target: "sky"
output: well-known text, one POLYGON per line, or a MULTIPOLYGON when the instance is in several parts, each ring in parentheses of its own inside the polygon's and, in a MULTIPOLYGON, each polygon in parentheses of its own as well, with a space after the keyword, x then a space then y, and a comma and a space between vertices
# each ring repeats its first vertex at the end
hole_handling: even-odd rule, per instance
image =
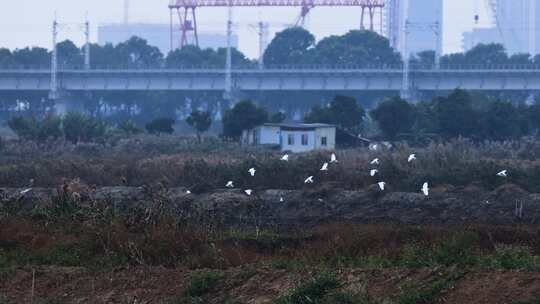
MULTIPOLYGON (((123 0, 5 0, 1 0, 4 2, 0 11, 0 46, 12 49, 30 46, 51 47, 51 24, 56 12, 58 20, 62 25, 59 40, 70 39, 80 45, 84 42, 84 36, 81 24, 85 19, 86 13, 92 27, 91 41, 97 41, 96 28, 98 24, 119 22, 123 21, 123 0)), ((258 53, 258 38, 255 24, 260 20, 270 23, 271 33, 281 30, 295 21, 299 12, 297 8, 234 8, 234 30, 240 37, 240 49, 250 57, 255 58, 258 53)), ((461 33, 474 27, 473 17, 479 5, 480 0, 444 0, 444 28, 443 49, 445 53, 461 52, 461 33)), ((346 8, 315 8, 308 18, 306 26, 318 39, 333 34, 342 34, 353 28, 358 28, 360 12, 346 8)), ((131 0, 130 9, 130 22, 169 23, 168 0, 131 0)), ((226 16, 226 8, 200 8, 197 13, 199 31, 225 32, 226 16)), ((481 21, 485 19, 480 10, 481 21)))

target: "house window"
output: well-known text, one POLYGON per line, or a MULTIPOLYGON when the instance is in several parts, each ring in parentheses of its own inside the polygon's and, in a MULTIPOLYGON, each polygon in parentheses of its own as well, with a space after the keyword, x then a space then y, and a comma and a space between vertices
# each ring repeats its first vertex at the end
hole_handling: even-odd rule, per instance
POLYGON ((288 145, 294 145, 295 143, 295 139, 294 134, 288 134, 288 145))
POLYGON ((301 141, 302 145, 307 146, 308 144, 308 134, 302 134, 301 139, 301 141))
POLYGON ((327 137, 321 137, 321 146, 327 146, 327 137))

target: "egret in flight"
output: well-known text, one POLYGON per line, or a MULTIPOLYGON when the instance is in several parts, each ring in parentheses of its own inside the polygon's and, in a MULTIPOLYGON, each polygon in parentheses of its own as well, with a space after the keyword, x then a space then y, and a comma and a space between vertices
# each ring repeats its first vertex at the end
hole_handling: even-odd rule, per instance
POLYGON ((376 175, 378 172, 378 170, 377 169, 373 169, 371 170, 370 171, 370 176, 372 176, 372 177, 376 175))
POLYGON ((373 159, 370 163, 372 165, 379 165, 379 163, 380 163, 378 158, 373 159))
POLYGON ((305 179, 304 183, 306 184, 310 184, 314 183, 314 181, 313 176, 309 176, 309 177, 305 179))
POLYGON ((256 170, 255 168, 250 168, 248 171, 252 177, 255 176, 256 170))
POLYGON ((429 194, 429 186, 427 182, 426 181, 423 185, 421 190, 425 196, 428 196, 429 194))
POLYGON ((385 190, 386 183, 384 182, 379 182, 378 185, 380 190, 383 191, 385 190))
POLYGON ((416 155, 414 154, 410 154, 408 158, 408 162, 413 162, 411 161, 416 160, 416 155))
POLYGON ((508 175, 508 174, 507 170, 504 170, 502 171, 498 173, 497 172, 497 176, 502 177, 507 177, 508 175))
POLYGON ((328 163, 325 162, 322 166, 320 170, 321 171, 328 171, 328 163))
POLYGON ((234 184, 233 181, 228 181, 226 185, 227 188, 234 188, 234 184))

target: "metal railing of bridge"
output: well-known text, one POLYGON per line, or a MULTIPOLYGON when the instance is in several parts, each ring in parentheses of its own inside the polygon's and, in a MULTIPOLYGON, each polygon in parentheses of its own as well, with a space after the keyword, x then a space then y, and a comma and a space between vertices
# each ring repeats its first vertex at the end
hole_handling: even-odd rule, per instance
MULTIPOLYGON (((358 65, 341 64, 333 65, 319 64, 285 65, 267 65, 262 68, 255 64, 245 64, 241 65, 234 65, 232 70, 262 70, 281 70, 285 71, 298 70, 403 70, 403 64, 380 64, 358 65)), ((411 71, 450 70, 540 70, 540 64, 442 64, 438 67, 428 64, 413 64, 409 66, 411 71)), ((214 65, 180 65, 176 66, 152 65, 145 66, 141 65, 94 65, 90 70, 224 70, 224 66, 214 65)), ((50 70, 50 66, 36 65, 0 65, 0 72, 6 70, 50 70)), ((84 66, 72 65, 59 66, 59 71, 72 70, 84 70, 84 66)))

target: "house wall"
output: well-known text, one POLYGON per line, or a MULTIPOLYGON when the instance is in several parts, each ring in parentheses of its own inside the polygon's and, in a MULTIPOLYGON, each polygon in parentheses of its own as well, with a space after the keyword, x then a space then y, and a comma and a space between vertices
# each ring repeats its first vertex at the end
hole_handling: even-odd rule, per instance
POLYGON ((315 132, 315 149, 326 150, 334 150, 335 148, 336 129, 334 127, 330 128, 317 128, 315 132), (321 141, 323 137, 327 137, 327 144, 326 146, 322 146, 321 141))
POLYGON ((256 128, 256 130, 259 130, 260 139, 259 143, 262 144, 272 144, 279 145, 280 143, 280 129, 279 127, 275 127, 263 126, 264 127, 256 128))
POLYGON ((297 153, 300 152, 305 152, 313 150, 315 147, 315 140, 316 138, 314 130, 308 131, 292 131, 282 130, 281 133, 282 141, 282 145, 281 147, 283 151, 289 151, 297 153), (302 145, 302 134, 306 134, 308 139, 307 145, 302 145), (290 135, 294 136, 294 144, 290 145, 288 139, 290 135))

